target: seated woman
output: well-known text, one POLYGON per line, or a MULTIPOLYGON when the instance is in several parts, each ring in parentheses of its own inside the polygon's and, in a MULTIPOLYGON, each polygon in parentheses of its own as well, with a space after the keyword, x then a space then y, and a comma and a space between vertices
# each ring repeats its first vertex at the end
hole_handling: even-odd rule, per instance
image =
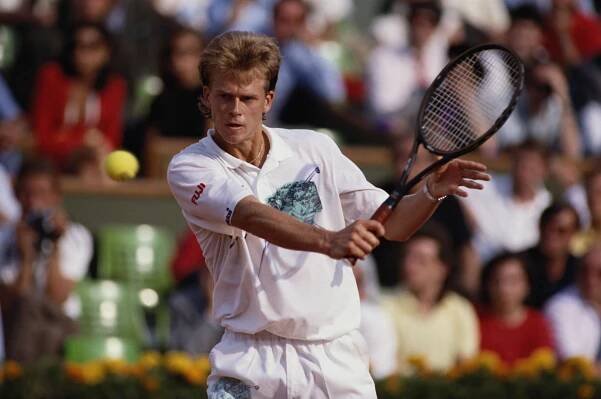
POLYGON ((64 171, 79 172, 81 160, 85 160, 88 167, 91 159, 99 167, 106 153, 120 146, 122 138, 122 123, 126 92, 126 85, 123 78, 112 71, 110 64, 113 51, 109 34, 100 24, 84 23, 75 26, 69 36, 60 62, 52 62, 43 66, 38 74, 32 116, 37 148, 42 155, 51 159, 64 171))
POLYGON ((166 137, 189 137, 197 139, 205 134, 207 129, 206 122, 197 105, 198 99, 201 94, 202 90, 198 68, 203 47, 202 39, 195 31, 181 27, 171 35, 162 61, 163 65, 162 79, 164 84, 163 90, 153 101, 148 119, 148 140, 155 135, 166 137))
POLYGON ((481 291, 482 303, 478 310, 481 339, 481 350, 496 352, 504 362, 511 364, 521 359, 526 358, 538 349, 547 348, 553 348, 553 341, 549 325, 543 315, 534 309, 526 307, 525 303, 530 287, 526 266, 523 259, 514 254, 506 253, 493 258, 484 269, 482 275, 481 291))
POLYGON ((432 370, 445 371, 460 361, 475 355, 477 351, 479 342, 477 320, 474 309, 468 301, 449 289, 450 272, 453 263, 448 238, 443 231, 433 225, 428 225, 413 236, 406 244, 405 253, 401 263, 403 286, 398 292, 384 301, 385 309, 389 312, 395 327, 398 345, 397 358, 399 372, 407 374, 412 372, 410 358, 421 358, 432 370))

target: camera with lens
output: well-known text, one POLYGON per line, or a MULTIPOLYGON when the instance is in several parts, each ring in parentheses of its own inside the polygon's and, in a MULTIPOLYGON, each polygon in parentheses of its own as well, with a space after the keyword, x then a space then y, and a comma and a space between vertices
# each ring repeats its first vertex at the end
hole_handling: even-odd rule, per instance
POLYGON ((60 237, 60 233, 56 226, 54 225, 52 217, 53 213, 50 211, 35 211, 26 216, 26 220, 27 224, 38 234, 39 242, 47 241, 45 240, 56 241, 60 237))

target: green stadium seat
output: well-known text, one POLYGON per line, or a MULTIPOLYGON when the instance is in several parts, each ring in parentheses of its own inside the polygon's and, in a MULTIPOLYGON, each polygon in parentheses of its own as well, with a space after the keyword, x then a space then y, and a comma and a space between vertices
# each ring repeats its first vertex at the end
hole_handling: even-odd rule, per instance
POLYGON ((116 337, 91 336, 83 335, 77 335, 68 338, 65 343, 65 360, 76 363, 84 363, 104 359, 119 359, 129 362, 133 362, 137 361, 140 355, 140 346, 134 341, 126 338, 116 337))
POLYGON ((160 228, 148 225, 109 225, 100 229, 98 236, 99 240, 98 257, 98 271, 100 277, 125 282, 136 288, 139 302, 142 306, 146 317, 147 329, 150 334, 146 343, 153 348, 164 346, 168 340, 169 330, 169 314, 164 298, 173 285, 170 269, 170 263, 175 244, 173 237, 169 232, 160 228))
POLYGON ((75 293, 80 303, 80 315, 78 319, 80 334, 91 336, 117 336, 131 339, 137 342, 142 342, 145 338, 145 333, 142 309, 139 304, 136 290, 129 285, 107 280, 86 280, 79 281, 75 289, 75 293))
POLYGON ((148 225, 112 225, 101 228, 98 235, 99 240, 98 263, 99 276, 103 278, 128 282, 140 288, 140 298, 144 306, 151 307, 158 305, 157 296, 162 294, 171 288, 172 282, 169 265, 174 247, 174 240, 171 234, 162 229, 148 225), (150 290, 155 291, 154 295, 150 290))

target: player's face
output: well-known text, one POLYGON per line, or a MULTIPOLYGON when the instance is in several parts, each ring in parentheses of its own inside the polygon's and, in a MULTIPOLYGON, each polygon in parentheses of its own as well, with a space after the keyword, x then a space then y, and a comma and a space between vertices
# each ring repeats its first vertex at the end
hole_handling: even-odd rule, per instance
POLYGON ((492 305, 499 309, 506 310, 510 310, 522 305, 528 293, 528 285, 525 270, 518 260, 510 259, 498 266, 494 273, 488 287, 491 297, 492 305))
POLYGON ((257 73, 249 72, 241 75, 229 74, 216 74, 213 78, 210 87, 205 87, 203 93, 203 100, 210 110, 217 135, 217 140, 226 145, 235 147, 246 145, 259 137, 262 130, 262 121, 263 115, 270 110, 274 96, 273 91, 266 91, 267 82, 264 77, 259 78, 257 73))

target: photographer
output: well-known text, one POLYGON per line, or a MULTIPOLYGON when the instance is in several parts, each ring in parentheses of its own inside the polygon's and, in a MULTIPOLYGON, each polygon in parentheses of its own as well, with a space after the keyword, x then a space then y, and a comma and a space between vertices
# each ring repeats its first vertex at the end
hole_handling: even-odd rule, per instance
POLYGON ((57 176, 49 163, 37 160, 24 164, 17 177, 15 191, 22 210, 21 220, 14 226, 8 245, 0 252, 0 301, 4 313, 7 357, 22 361, 31 361, 43 354, 57 354, 65 337, 74 330, 75 325, 69 317, 77 313, 76 305, 71 295, 76 282, 86 275, 92 254, 92 238, 87 229, 81 225, 69 222, 66 213, 61 208, 62 199, 57 176))

